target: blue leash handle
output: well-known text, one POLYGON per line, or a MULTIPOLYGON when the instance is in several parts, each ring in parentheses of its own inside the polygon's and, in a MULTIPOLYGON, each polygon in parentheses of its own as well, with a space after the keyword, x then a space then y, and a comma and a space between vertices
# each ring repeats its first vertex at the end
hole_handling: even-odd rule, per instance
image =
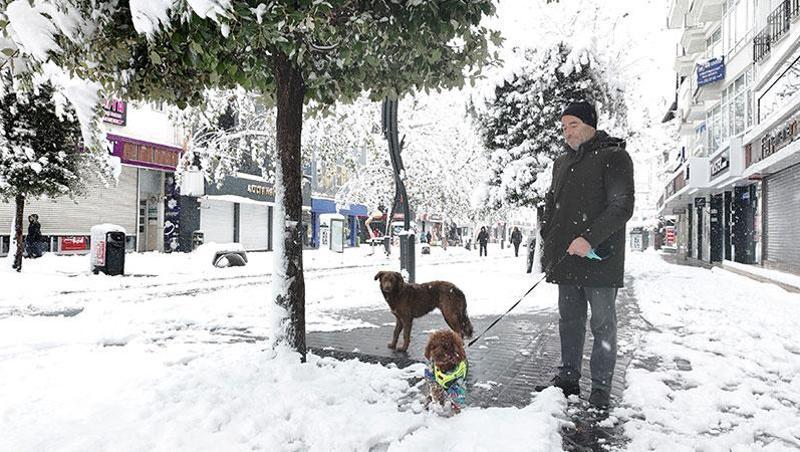
POLYGON ((603 258, 597 255, 595 251, 595 249, 591 249, 587 254, 586 257, 589 259, 601 261, 603 260, 603 258))

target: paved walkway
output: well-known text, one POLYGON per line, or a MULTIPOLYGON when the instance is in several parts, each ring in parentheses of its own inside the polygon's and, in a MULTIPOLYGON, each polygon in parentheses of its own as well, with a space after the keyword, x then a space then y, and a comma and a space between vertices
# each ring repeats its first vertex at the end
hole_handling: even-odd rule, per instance
MULTIPOLYGON (((549 381, 560 363, 560 342, 558 332, 558 316, 553 299, 554 310, 528 314, 509 314, 468 351, 470 370, 468 381, 468 405, 484 407, 521 407, 530 404, 534 386, 549 381)), ((349 331, 321 332, 308 333, 307 340, 309 346, 315 353, 343 358, 357 357, 361 360, 386 364, 392 362, 402 367, 424 360, 423 350, 429 333, 433 330, 447 327, 440 313, 436 311, 415 321, 408 353, 395 352, 387 348, 394 327, 394 316, 387 309, 342 311, 341 316, 361 319, 372 324, 381 326, 377 328, 360 328, 349 331)), ((597 424, 604 416, 586 408, 585 402, 571 402, 569 414, 576 427, 564 432, 564 447, 570 450, 607 450, 609 446, 623 445, 625 441, 619 426, 602 427, 597 424)), ((625 372, 629 362, 636 331, 649 328, 639 314, 633 290, 625 287, 618 294, 618 332, 619 352, 612 392, 612 403, 618 403, 624 388, 625 372)), ((588 364, 592 343, 591 333, 587 331, 581 398, 586 401, 591 384, 588 364)), ((482 332, 496 317, 471 317, 476 334, 482 332)))

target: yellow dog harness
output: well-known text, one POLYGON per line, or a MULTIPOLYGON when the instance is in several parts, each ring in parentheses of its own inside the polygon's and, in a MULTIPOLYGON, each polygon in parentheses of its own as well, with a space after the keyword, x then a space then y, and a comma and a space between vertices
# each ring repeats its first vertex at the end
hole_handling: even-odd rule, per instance
POLYGON ((467 372, 467 364, 466 360, 462 360, 455 369, 447 373, 441 372, 435 364, 433 366, 435 379, 437 383, 443 387, 447 388, 453 381, 459 378, 466 378, 467 372))

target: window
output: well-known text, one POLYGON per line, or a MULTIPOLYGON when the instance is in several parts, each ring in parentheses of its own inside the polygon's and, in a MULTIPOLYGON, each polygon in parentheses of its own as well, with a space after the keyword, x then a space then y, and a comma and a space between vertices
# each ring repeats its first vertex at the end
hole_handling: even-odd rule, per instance
POLYGON ((748 41, 752 34, 751 29, 753 21, 754 11, 753 0, 726 0, 723 6, 723 41, 725 45, 724 51, 728 54, 734 53, 743 47, 748 41))
POLYGON ((734 82, 728 85, 722 92, 721 103, 707 113, 707 123, 709 127, 708 140, 708 150, 710 154, 726 144, 729 138, 743 133, 753 125, 752 94, 750 87, 752 80, 752 72, 748 70, 737 78, 734 82))
POLYGON ((707 39, 706 42, 708 50, 708 57, 711 58, 718 57, 723 55, 722 34, 722 30, 719 26, 707 39))
POLYGON ((779 69, 775 78, 758 100, 758 112, 759 122, 763 121, 766 117, 789 104, 790 104, 800 90, 800 48, 793 53, 779 69))

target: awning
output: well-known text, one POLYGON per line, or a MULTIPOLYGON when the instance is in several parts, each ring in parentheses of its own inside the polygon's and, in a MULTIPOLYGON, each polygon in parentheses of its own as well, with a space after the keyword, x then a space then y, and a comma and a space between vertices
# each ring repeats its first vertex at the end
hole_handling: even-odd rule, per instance
POLYGON ((337 213, 350 216, 368 216, 367 207, 359 204, 350 204, 349 208, 339 209, 337 210, 335 201, 330 199, 320 198, 312 198, 312 202, 311 211, 319 214, 330 213, 337 213))

